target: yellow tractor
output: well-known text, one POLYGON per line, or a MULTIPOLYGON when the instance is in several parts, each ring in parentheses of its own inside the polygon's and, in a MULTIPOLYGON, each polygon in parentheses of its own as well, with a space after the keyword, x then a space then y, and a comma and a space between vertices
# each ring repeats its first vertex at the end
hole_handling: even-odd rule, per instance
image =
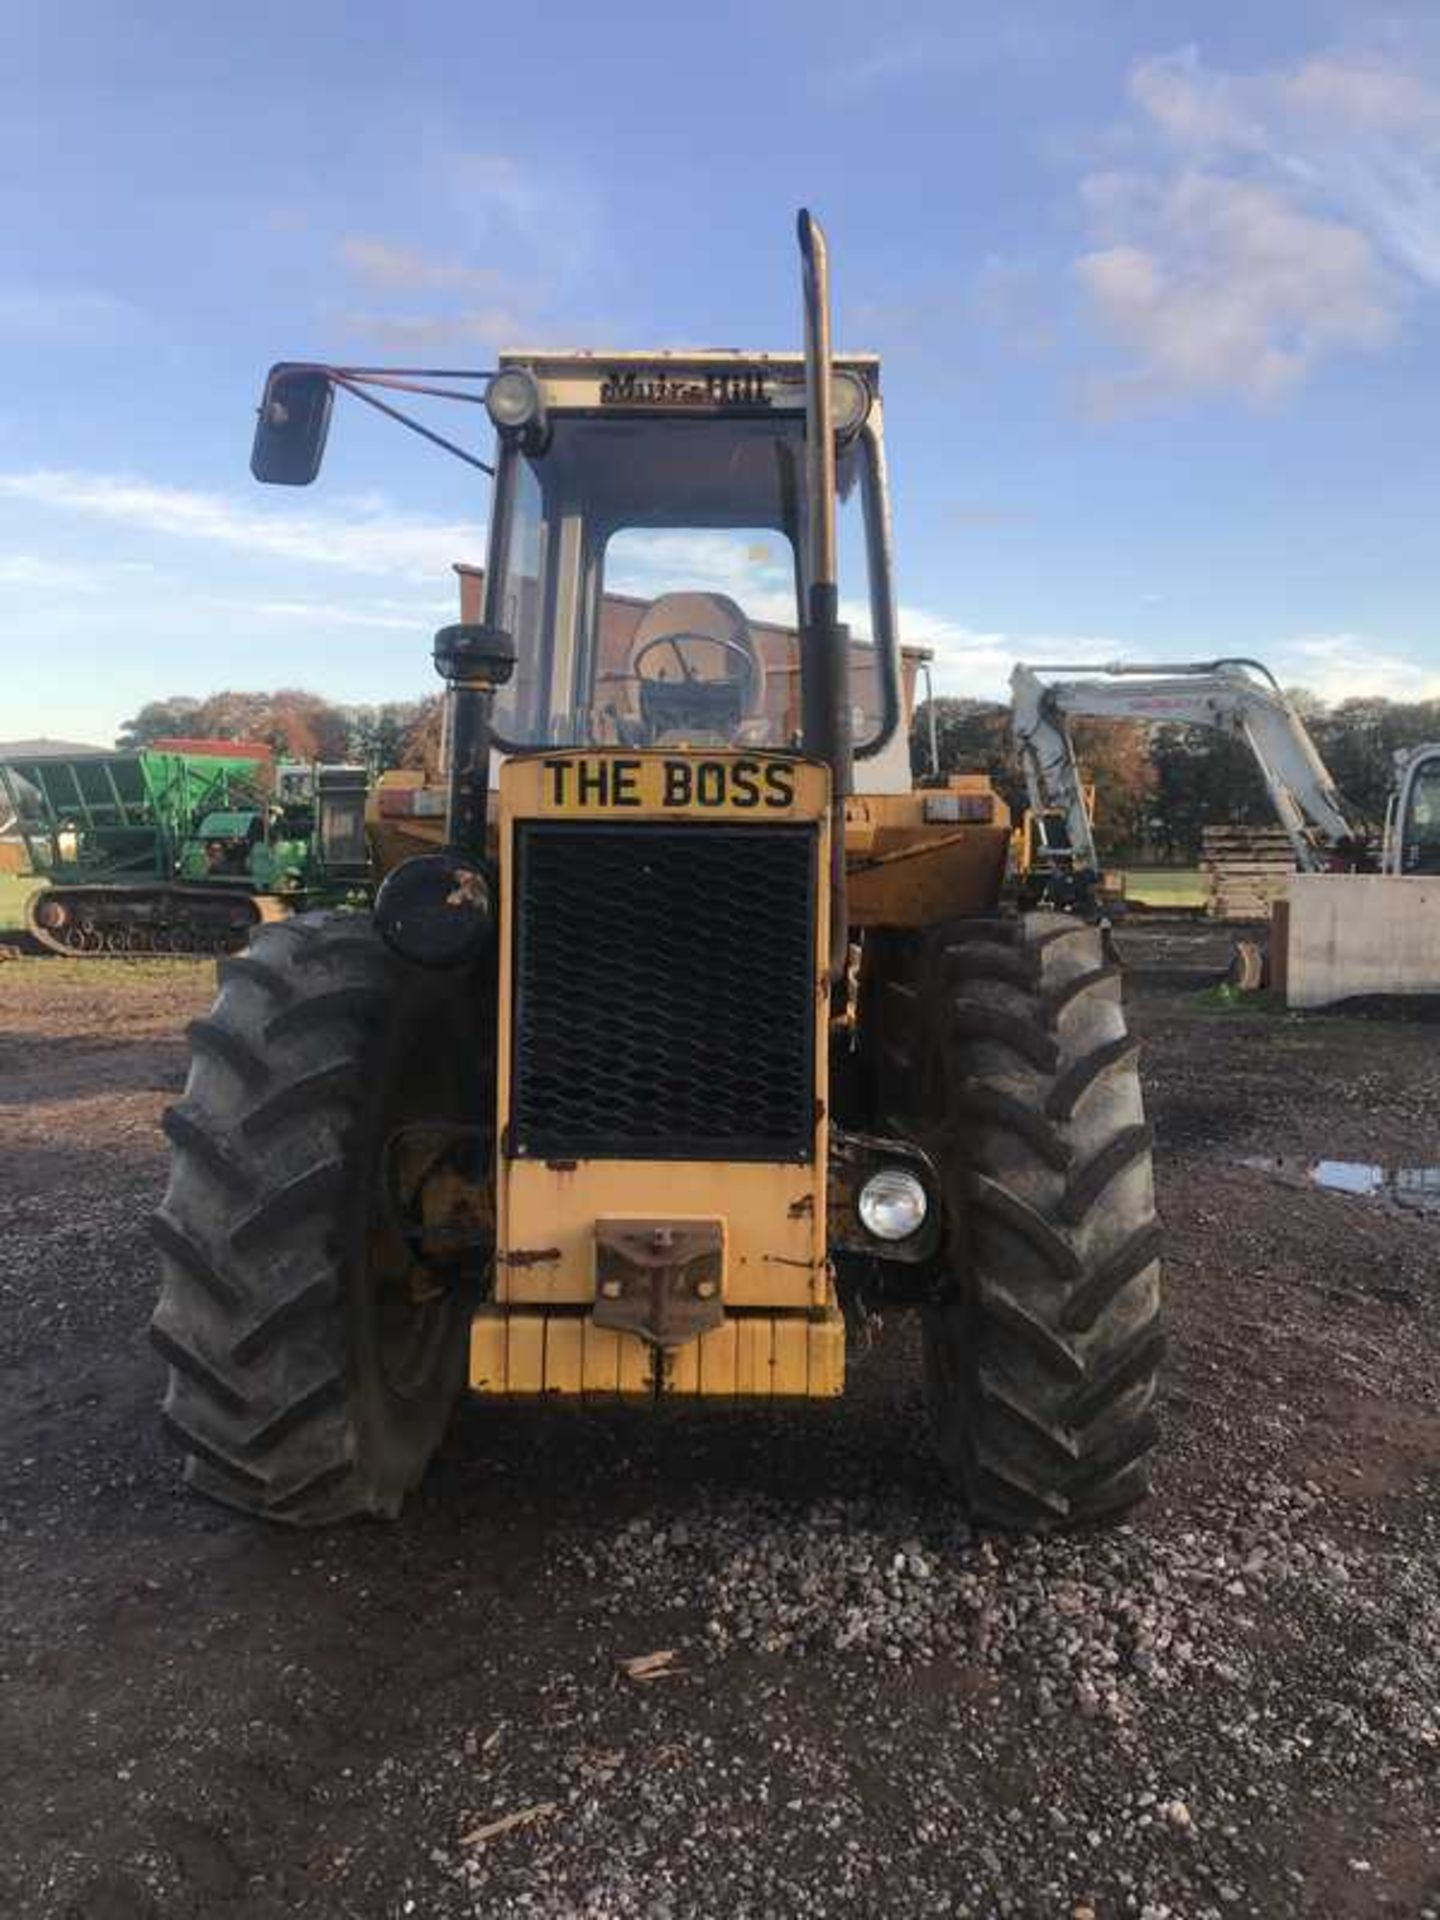
POLYGON ((1150 1143, 1118 976, 1085 918, 1004 906, 1009 812, 983 779, 914 786, 905 736, 877 359, 831 353, 825 238, 800 214, 805 352, 508 352, 486 376, 282 363, 267 378, 251 466, 261 480, 303 485, 318 471, 336 389, 365 399, 494 477, 481 605, 434 642, 447 693, 444 785, 392 783, 377 800, 388 867, 372 911, 306 914, 263 929, 222 970, 214 1010, 193 1025, 190 1079, 167 1119, 173 1170, 156 1223, 164 1276, 152 1334, 170 1369, 164 1411, 197 1489, 254 1514, 298 1524, 398 1511, 438 1447, 459 1396, 779 1402, 841 1393, 848 1331, 887 1306, 920 1313, 926 1394, 936 1447, 969 1511, 989 1524, 1040 1529, 1119 1513, 1144 1493, 1162 1331, 1150 1143), (496 434, 492 464, 402 410, 408 394, 482 400, 496 434))

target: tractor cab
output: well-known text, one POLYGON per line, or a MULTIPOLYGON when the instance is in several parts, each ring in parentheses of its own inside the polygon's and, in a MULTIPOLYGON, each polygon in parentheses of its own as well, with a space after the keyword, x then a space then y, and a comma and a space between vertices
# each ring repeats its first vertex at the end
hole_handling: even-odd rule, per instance
MULTIPOLYGON (((515 672, 496 697, 493 734, 502 748, 705 746, 799 751, 804 731, 799 640, 811 577, 803 358, 797 354, 508 353, 486 393, 486 405, 500 435, 482 617, 515 641, 515 672)), ((900 710, 877 359, 860 355, 837 362, 832 372, 840 607, 849 627, 850 725, 857 757, 877 754, 895 729, 900 710)))

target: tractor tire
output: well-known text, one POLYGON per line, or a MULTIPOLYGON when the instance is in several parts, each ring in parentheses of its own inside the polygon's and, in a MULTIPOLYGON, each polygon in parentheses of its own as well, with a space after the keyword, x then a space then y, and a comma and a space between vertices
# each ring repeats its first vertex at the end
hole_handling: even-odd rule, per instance
POLYGON ((922 1315, 926 1394, 937 1451, 973 1515, 984 1524, 1041 1532, 1118 1515, 1144 1496, 1156 1425, 1152 1407, 1161 1352, 1160 1236, 1134 1040, 1126 1033, 1118 966, 1107 962, 1100 930, 1063 914, 1036 912, 1010 918, 953 922, 919 937, 882 978, 882 1096, 890 1121, 929 1149, 942 1176, 946 1221, 944 1273, 922 1315))
POLYGON ((440 1286, 416 1262, 382 1197, 383 1145, 398 1126, 428 1122, 458 1130, 487 1117, 487 998, 473 977, 425 975, 391 957, 366 915, 320 911, 259 928, 244 954, 219 961, 220 991, 211 1013, 190 1026, 191 1064, 184 1095, 164 1116, 172 1156, 169 1185, 153 1224, 163 1276, 150 1336, 169 1368, 162 1418, 185 1452, 187 1483, 224 1504, 273 1520, 306 1526, 366 1514, 394 1517, 427 1468, 464 1384, 472 1286, 440 1286))

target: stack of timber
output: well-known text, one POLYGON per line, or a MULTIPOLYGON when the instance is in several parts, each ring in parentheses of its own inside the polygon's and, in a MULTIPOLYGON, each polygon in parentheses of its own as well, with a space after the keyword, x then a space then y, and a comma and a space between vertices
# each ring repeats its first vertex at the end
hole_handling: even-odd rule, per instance
POLYGON ((1206 827, 1202 837, 1202 864, 1207 877, 1207 913, 1210 918, 1226 921, 1257 921, 1270 919, 1274 899, 1283 892, 1296 867, 1290 839, 1280 830, 1238 827, 1206 827))

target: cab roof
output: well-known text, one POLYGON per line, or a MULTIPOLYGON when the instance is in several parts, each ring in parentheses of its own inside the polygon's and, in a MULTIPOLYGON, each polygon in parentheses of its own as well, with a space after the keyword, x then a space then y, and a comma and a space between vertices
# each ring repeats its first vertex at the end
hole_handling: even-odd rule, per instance
MULTIPOLYGON (((631 367, 650 364, 692 367, 774 367, 804 372, 805 354, 795 350, 776 351, 724 347, 627 349, 538 347, 530 349, 512 348, 500 352, 497 364, 593 369, 597 366, 622 365, 631 367)), ((875 352, 835 353, 832 357, 835 365, 866 372, 878 372, 881 357, 875 352)))

